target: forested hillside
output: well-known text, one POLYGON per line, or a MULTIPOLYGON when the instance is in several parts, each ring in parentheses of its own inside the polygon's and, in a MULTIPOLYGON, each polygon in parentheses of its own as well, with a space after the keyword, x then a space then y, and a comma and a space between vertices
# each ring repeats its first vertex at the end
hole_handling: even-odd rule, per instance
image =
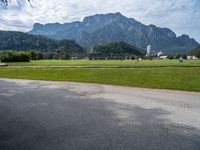
POLYGON ((142 56, 144 55, 144 51, 143 50, 132 45, 128 44, 124 42, 112 42, 114 43, 110 43, 106 45, 100 45, 93 48, 93 52, 92 52, 91 56, 96 57, 121 57, 138 56, 142 56))
POLYGON ((25 33, 21 32, 7 31, 0 31, 0 50, 15 50, 22 51, 37 50, 45 52, 50 51, 54 52, 55 51, 64 51, 68 53, 80 53, 84 52, 84 49, 73 41, 67 40, 63 40, 59 41, 48 38, 47 37, 32 35, 25 33))

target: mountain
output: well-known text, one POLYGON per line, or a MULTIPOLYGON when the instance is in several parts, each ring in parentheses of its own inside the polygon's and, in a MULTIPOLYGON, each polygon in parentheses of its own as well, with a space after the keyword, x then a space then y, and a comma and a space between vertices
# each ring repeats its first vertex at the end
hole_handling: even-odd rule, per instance
POLYGON ((33 35, 21 32, 9 31, 0 31, 0 50, 17 50, 21 51, 21 50, 25 51, 30 50, 51 51, 61 50, 65 51, 69 53, 84 52, 84 49, 73 41, 65 40, 58 41, 46 37, 33 35))
POLYGON ((132 45, 128 44, 124 42, 114 42, 104 45, 100 45, 93 48, 93 52, 92 52, 91 56, 96 57, 119 57, 136 56, 142 56, 144 55, 144 51, 139 48, 136 47, 132 45))
POLYGON ((136 46, 143 49, 146 49, 147 45, 151 44, 153 49, 156 51, 162 51, 165 53, 171 54, 188 52, 199 44, 195 40, 191 38, 187 35, 182 35, 178 37, 174 32, 167 28, 160 28, 154 25, 145 25, 139 22, 132 18, 128 18, 119 13, 110 13, 108 14, 99 14, 92 16, 86 17, 82 22, 76 21, 78 22, 66 23, 62 24, 58 23, 47 24, 43 25, 38 23, 34 24, 32 31, 28 32, 31 34, 38 35, 44 35, 56 39, 68 39, 73 40, 85 47, 93 47, 100 44, 106 44, 112 42, 118 41, 122 41, 136 46))

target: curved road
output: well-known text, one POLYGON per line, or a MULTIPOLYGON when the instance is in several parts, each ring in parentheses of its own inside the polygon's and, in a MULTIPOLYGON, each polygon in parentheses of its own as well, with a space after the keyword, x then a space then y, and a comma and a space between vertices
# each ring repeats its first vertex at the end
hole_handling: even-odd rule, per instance
POLYGON ((0 79, 0 150, 200 150, 200 93, 163 90, 159 90, 113 86, 92 84, 88 84, 61 82, 33 81, 26 80, 0 79))

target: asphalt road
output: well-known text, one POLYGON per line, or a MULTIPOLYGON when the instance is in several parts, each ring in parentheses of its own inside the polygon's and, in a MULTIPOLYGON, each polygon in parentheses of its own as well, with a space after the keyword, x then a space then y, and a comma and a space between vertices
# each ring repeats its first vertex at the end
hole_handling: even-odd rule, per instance
POLYGON ((136 88, 89 84, 36 81, 22 80, 0 79, 0 150, 200 150, 200 93, 163 90, 159 90, 136 88))

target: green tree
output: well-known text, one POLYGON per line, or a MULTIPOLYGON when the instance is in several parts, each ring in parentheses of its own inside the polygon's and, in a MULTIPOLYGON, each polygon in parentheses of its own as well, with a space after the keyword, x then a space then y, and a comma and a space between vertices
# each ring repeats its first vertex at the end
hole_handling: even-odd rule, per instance
POLYGON ((41 51, 31 51, 30 54, 31 60, 41 60, 43 57, 43 55, 41 51))
POLYGON ((200 44, 199 46, 192 50, 191 53, 192 55, 196 55, 199 59, 200 57, 200 44))
POLYGON ((0 58, 1 62, 29 62, 30 60, 30 54, 26 52, 22 52, 10 51, 5 51, 0 53, 0 58))
POLYGON ((60 55, 61 56, 60 59, 63 60, 69 60, 70 59, 70 55, 66 52, 61 52, 60 55))

